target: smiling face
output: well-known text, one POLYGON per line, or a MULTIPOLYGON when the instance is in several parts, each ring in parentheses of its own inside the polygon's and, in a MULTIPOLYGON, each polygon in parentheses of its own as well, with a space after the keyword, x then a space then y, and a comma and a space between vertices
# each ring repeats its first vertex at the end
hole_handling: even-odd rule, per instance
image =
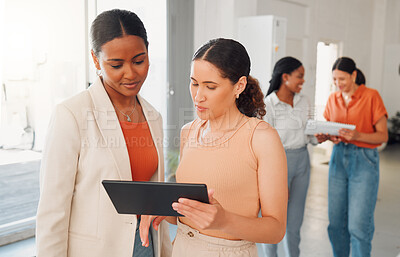
POLYGON ((287 89, 293 93, 299 93, 302 89, 304 81, 305 83, 304 77, 305 71, 303 66, 301 66, 289 74, 285 74, 283 75, 284 77, 283 79, 285 82, 283 85, 287 87, 287 89))
POLYGON ((96 68, 101 71, 102 75, 103 83, 107 92, 111 98, 116 98, 120 99, 129 98, 138 94, 147 76, 149 67, 149 62, 147 50, 144 42, 141 37, 131 35, 127 35, 122 37, 114 39, 104 44, 101 49, 97 57, 92 50, 92 55, 96 68))
POLYGON ((204 120, 210 120, 219 118, 228 113, 236 108, 237 109, 235 100, 238 93, 240 94, 244 89, 242 84, 246 77, 242 77, 234 86, 229 79, 222 77, 218 68, 209 62, 200 59, 192 62, 191 71, 191 76, 190 91, 193 102, 195 106, 198 117, 204 120))
POLYGON ((332 73, 333 77, 333 81, 335 85, 340 91, 345 93, 349 93, 353 91, 355 87, 355 81, 354 83, 356 76, 356 72, 354 72, 351 74, 348 73, 337 69, 334 69, 332 73))

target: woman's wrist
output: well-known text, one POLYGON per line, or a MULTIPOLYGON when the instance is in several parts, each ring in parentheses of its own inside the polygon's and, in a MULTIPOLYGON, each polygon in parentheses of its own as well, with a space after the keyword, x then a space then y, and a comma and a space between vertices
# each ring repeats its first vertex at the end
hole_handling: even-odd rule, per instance
POLYGON ((225 233, 232 234, 232 228, 235 227, 231 225, 233 224, 235 224, 239 221, 234 217, 237 216, 237 215, 228 211, 224 211, 224 218, 222 219, 220 225, 219 223, 220 230, 224 231, 225 233))
POLYGON ((177 220, 178 218, 174 216, 168 216, 164 219, 169 223, 175 225, 177 225, 177 220))

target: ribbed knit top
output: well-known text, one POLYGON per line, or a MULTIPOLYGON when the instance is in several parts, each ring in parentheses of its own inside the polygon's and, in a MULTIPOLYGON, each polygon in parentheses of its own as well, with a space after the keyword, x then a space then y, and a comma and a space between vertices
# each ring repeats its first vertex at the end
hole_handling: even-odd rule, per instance
MULTIPOLYGON (((258 187, 257 170, 258 164, 251 146, 251 142, 255 129, 259 123, 264 121, 254 118, 245 117, 245 121, 242 122, 234 132, 227 133, 227 137, 207 145, 202 144, 199 139, 202 126, 206 126, 207 121, 196 119, 191 124, 187 139, 182 150, 182 156, 176 174, 176 178, 177 182, 190 183, 205 183, 209 189, 215 189, 214 197, 227 211, 248 217, 257 217, 260 209, 260 203, 258 187)), ((195 224, 185 217, 180 217, 180 221, 200 231, 200 233, 216 237, 228 239, 238 239, 230 235, 217 230, 202 230, 197 228, 195 224)))
POLYGON ((124 121, 120 121, 121 128, 125 139, 129 156, 131 169, 132 179, 134 181, 149 181, 156 171, 158 167, 158 156, 156 148, 153 141, 149 126, 147 122, 133 123, 124 121))

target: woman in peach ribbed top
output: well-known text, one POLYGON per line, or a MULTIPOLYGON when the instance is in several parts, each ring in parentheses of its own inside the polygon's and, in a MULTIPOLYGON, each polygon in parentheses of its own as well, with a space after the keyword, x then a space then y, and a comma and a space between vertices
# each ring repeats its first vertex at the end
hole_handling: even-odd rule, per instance
MULTIPOLYGON (((226 138, 209 143, 201 142, 200 132, 206 128, 208 121, 197 119, 190 124, 187 138, 182 150, 182 158, 176 173, 176 180, 180 182, 193 183, 204 183, 210 188, 215 189, 213 197, 226 209, 242 216, 256 218, 259 212, 260 206, 260 201, 258 189, 257 159, 252 148, 251 142, 256 128, 262 121, 256 118, 249 118, 243 115, 237 128, 226 138)), ((199 228, 200 233, 217 237, 229 239, 241 239, 220 230, 209 230, 199 228)), ((186 217, 181 217, 180 221, 191 227, 197 227, 196 222, 186 217)))
MULTIPOLYGON (((197 50, 192 61, 190 90, 198 118, 184 126, 181 131, 181 141, 180 162, 176 175, 177 182, 205 183, 209 190, 209 204, 183 198, 172 204, 173 209, 184 216, 179 218, 173 217, 166 218, 171 223, 178 224, 177 234, 174 243, 172 256, 189 256, 193 257, 208 256, 252 257, 258 256, 255 242, 266 243, 278 243, 285 235, 288 192, 286 159, 283 147, 276 130, 260 118, 266 114, 262 92, 257 81, 250 76, 250 59, 245 48, 237 41, 219 38, 209 41, 197 50), (261 209, 261 217, 257 216, 261 209)), ((141 237, 146 239, 146 227, 141 226, 141 237)), ((159 217, 152 223, 156 225, 163 217, 159 217)), ((143 243, 147 246, 147 239, 143 243)))

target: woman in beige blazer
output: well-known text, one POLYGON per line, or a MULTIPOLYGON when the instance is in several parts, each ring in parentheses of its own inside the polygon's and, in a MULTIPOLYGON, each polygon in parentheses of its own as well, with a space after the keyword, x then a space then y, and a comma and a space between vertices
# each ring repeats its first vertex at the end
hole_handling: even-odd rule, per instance
MULTIPOLYGON (((147 123, 158 157, 157 167, 150 181, 164 181, 163 151, 162 144, 163 138, 162 119, 159 113, 146 101, 138 95, 140 89, 147 76, 149 64, 147 49, 148 43, 145 29, 140 19, 132 12, 121 10, 112 10, 99 14, 92 25, 92 54, 95 65, 99 73, 99 77, 89 89, 63 102, 57 106, 51 120, 49 128, 41 166, 40 197, 37 215, 37 226, 36 237, 38 257, 87 256, 105 257, 116 256, 121 257, 146 256, 139 252, 141 247, 140 239, 134 235, 139 224, 136 215, 121 215, 117 213, 101 183, 104 180, 132 180, 130 158, 120 122, 130 122, 147 123)), ((157 231, 152 230, 153 249, 155 257, 170 256, 171 246, 167 224, 162 224, 157 231)))

